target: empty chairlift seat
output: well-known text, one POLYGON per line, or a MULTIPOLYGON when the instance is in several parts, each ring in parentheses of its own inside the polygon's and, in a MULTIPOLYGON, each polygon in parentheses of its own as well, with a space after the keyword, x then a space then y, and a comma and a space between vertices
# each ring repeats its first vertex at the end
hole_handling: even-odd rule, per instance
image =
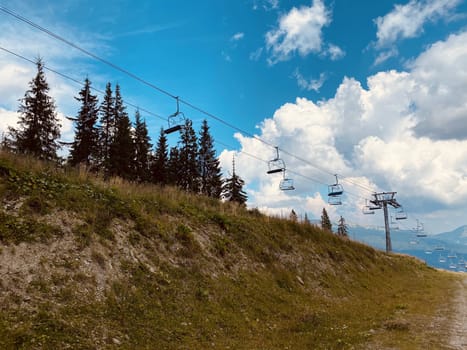
POLYGON ((286 177, 285 171, 284 169, 283 175, 283 179, 281 180, 279 185, 280 189, 280 190, 284 191, 295 190, 293 179, 289 178, 286 177))
POLYGON ((344 191, 342 185, 338 183, 338 179, 337 175, 335 175, 336 179, 335 183, 331 185, 328 185, 328 203, 331 205, 341 205, 342 203, 341 197, 344 191))
POLYGON ((183 113, 184 112, 180 112, 179 107, 179 97, 176 97, 177 107, 177 109, 175 113, 171 114, 168 118, 168 128, 164 130, 165 135, 166 134, 170 134, 181 130, 184 126, 186 119, 183 113))
POLYGON ((398 208, 395 214, 395 219, 398 220, 403 220, 407 219, 407 215, 405 211, 404 211, 402 206, 398 208))
POLYGON ((268 169, 267 174, 272 174, 284 172, 286 167, 284 162, 279 156, 279 150, 277 146, 275 147, 276 151, 276 157, 268 162, 268 169))

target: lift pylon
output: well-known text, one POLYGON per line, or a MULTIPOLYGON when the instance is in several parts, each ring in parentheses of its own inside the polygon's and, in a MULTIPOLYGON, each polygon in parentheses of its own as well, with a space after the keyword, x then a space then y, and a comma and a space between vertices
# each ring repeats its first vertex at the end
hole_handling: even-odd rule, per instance
POLYGON ((392 251, 392 246, 390 234, 390 227, 388 211, 388 205, 389 205, 396 209, 401 208, 401 204, 399 204, 395 198, 395 194, 398 192, 382 192, 378 193, 374 193, 373 196, 374 198, 369 202, 376 207, 382 208, 384 213, 385 224, 386 240, 386 252, 388 253, 392 251))

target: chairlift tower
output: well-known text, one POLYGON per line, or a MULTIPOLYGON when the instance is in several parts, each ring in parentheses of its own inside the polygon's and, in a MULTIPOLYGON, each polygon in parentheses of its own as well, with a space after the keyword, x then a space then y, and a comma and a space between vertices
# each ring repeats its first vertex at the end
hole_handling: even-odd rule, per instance
POLYGON ((390 233, 390 228, 388 211, 387 207, 389 205, 395 208, 402 208, 395 198, 395 194, 398 192, 381 192, 373 194, 374 199, 369 202, 375 205, 375 208, 378 207, 383 209, 385 223, 386 241, 386 252, 389 253, 392 251, 392 247, 390 233))

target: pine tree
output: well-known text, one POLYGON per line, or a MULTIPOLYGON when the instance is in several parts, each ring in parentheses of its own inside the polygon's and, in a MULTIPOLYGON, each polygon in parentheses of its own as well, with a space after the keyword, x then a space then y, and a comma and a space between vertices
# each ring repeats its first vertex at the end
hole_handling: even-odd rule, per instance
POLYGON ((222 191, 222 177, 219 160, 215 157, 214 140, 210 134, 208 125, 206 120, 204 120, 201 128, 199 142, 199 151, 198 151, 200 174, 200 192, 205 195, 216 198, 220 198, 222 191))
POLYGON ((192 126, 191 120, 187 119, 180 133, 181 145, 179 153, 179 159, 180 171, 178 184, 181 189, 198 193, 199 190, 199 185, 200 173, 198 165, 198 146, 196 134, 192 126))
POLYGON ((321 219, 321 225, 322 229, 332 232, 332 225, 329 218, 328 214, 325 208, 324 207, 322 212, 321 219))
POLYGON ((338 224, 337 235, 344 237, 348 237, 348 231, 347 226, 345 223, 345 219, 341 216, 338 224))
POLYGON ((115 125, 114 100, 113 96, 110 81, 106 86, 105 94, 100 109, 99 155, 99 167, 101 171, 103 171, 105 177, 108 177, 110 172, 110 148, 113 141, 114 136, 115 132, 115 125))
POLYGON ((98 119, 98 100, 97 96, 91 94, 91 83, 87 77, 84 86, 79 93, 79 97, 74 98, 81 103, 81 107, 77 117, 72 119, 76 122, 74 140, 71 146, 70 153, 68 159, 69 164, 73 166, 78 164, 83 163, 89 166, 95 165, 98 149, 98 145, 99 131, 96 124, 98 119))
POLYGON ((224 181, 222 196, 226 201, 236 202, 244 206, 247 200, 247 194, 243 191, 244 181, 236 174, 235 169, 235 161, 233 158, 232 176, 224 181))
POLYGON ((167 171, 168 169, 168 184, 173 185, 179 186, 180 184, 180 177, 182 170, 180 166, 180 153, 178 148, 173 146, 170 150, 167 171))
POLYGON ((110 175, 117 176, 130 180, 133 179, 134 174, 135 154, 135 149, 131 127, 131 123, 125 108, 120 92, 120 88, 117 83, 115 90, 114 109, 115 130, 111 141, 109 153, 109 171, 110 175))
POLYGON ((135 114, 134 136, 135 158, 135 174, 136 178, 140 181, 149 181, 150 177, 150 165, 151 145, 147 127, 145 121, 141 120, 141 116, 138 109, 135 114))
POLYGON ((306 225, 310 225, 311 223, 306 212, 305 211, 304 218, 304 222, 306 225))
POLYGON ((19 108, 20 117, 18 121, 19 127, 17 128, 9 127, 9 137, 7 143, 10 149, 19 153, 29 154, 44 160, 58 160, 57 151, 60 147, 58 140, 60 136, 60 126, 53 99, 48 94, 49 88, 44 71, 44 66, 42 61, 39 57, 36 62, 37 70, 37 74, 29 84, 30 89, 26 91, 19 108))
POLYGON ((165 185, 169 184, 169 160, 168 151, 167 138, 164 132, 164 128, 161 128, 159 137, 154 156, 151 163, 151 178, 152 182, 160 184, 165 185))

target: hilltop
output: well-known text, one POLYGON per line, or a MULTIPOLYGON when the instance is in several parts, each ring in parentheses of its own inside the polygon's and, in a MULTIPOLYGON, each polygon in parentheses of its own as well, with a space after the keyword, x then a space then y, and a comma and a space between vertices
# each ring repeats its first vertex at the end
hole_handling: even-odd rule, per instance
POLYGON ((448 304, 454 294, 458 279, 455 275, 436 271, 415 258, 380 252, 368 246, 338 237, 315 226, 265 216, 256 211, 205 197, 187 194, 174 188, 139 185, 116 180, 104 182, 90 174, 1 153, 0 158, 0 303, 0 349, 15 349, 311 349, 440 348, 447 343, 449 323, 453 316, 453 306, 448 304))

